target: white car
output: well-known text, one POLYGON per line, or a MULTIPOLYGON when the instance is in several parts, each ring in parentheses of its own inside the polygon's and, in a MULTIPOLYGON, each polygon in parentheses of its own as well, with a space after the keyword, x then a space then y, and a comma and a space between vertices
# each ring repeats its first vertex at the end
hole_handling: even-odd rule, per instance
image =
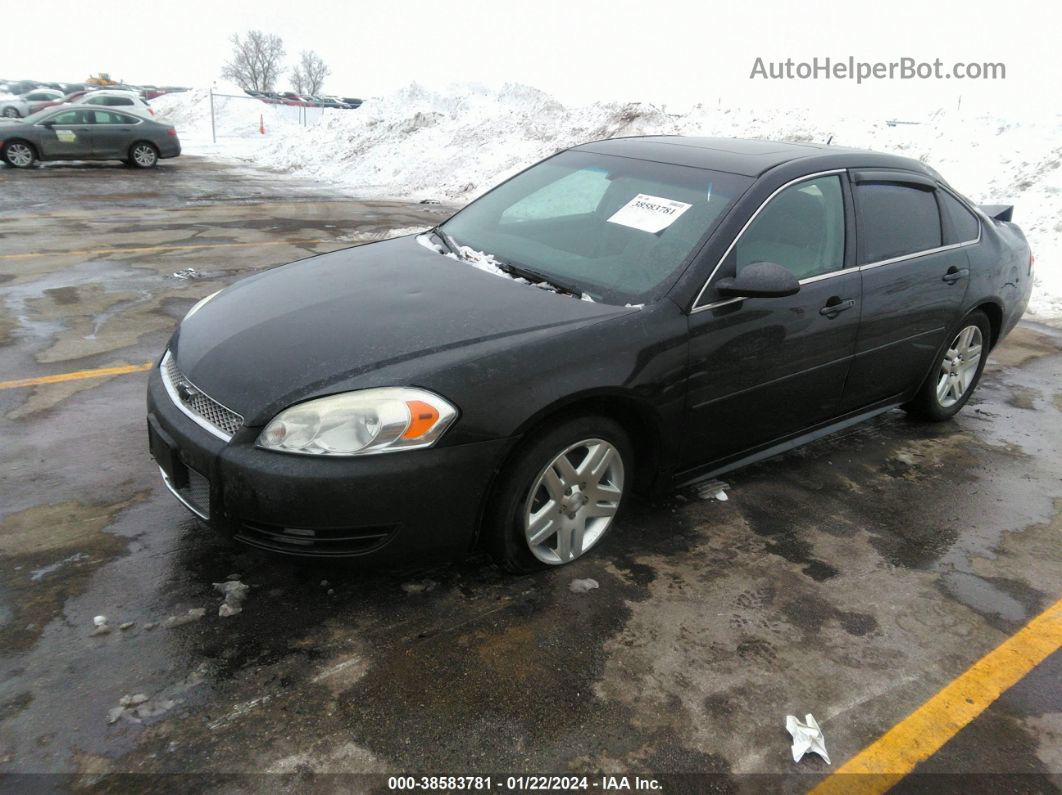
POLYGON ((22 118, 34 112, 34 106, 60 99, 64 96, 62 92, 54 89, 40 88, 35 89, 16 97, 7 97, 0 100, 0 116, 7 118, 22 118))
POLYGON ((154 112, 149 105, 137 92, 117 89, 103 89, 89 92, 77 100, 77 104, 110 107, 148 117, 154 116, 154 112))

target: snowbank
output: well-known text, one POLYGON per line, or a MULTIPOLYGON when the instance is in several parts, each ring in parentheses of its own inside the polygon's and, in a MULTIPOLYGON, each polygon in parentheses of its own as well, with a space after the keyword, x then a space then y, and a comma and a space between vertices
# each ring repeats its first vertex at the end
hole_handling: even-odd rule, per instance
POLYGON ((209 97, 205 90, 162 96, 152 102, 157 112, 177 125, 187 152, 217 155, 326 181, 363 197, 434 198, 461 201, 471 199, 504 178, 559 149, 590 140, 614 136, 671 133, 824 142, 880 150, 916 158, 937 168, 959 190, 978 203, 1014 203, 1016 221, 1025 229, 1037 258, 1035 292, 1029 313, 1040 318, 1062 318, 1062 126, 1059 115, 1025 119, 1007 119, 943 109, 890 126, 888 118, 837 111, 790 111, 698 106, 678 113, 642 103, 565 106, 541 91, 517 84, 497 90, 461 84, 442 93, 414 84, 394 94, 368 101, 357 111, 325 110, 305 128, 290 116, 292 110, 241 99, 216 98, 218 145, 210 145, 209 97), (266 135, 258 134, 259 114, 265 115, 266 135))

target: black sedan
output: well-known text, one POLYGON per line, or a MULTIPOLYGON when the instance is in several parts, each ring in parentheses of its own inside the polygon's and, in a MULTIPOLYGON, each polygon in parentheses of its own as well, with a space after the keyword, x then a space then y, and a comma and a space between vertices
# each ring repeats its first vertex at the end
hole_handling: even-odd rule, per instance
POLYGON ((139 168, 154 168, 159 159, 177 157, 181 151, 180 142, 175 128, 171 125, 117 110, 103 110, 95 106, 63 105, 43 110, 16 123, 0 123, 0 156, 8 165, 18 168, 30 168, 36 161, 75 160, 117 160, 139 168))
POLYGON ((765 458, 899 406, 928 420, 947 420, 968 401, 991 349, 1020 320, 1031 292, 1033 256, 1008 207, 975 207, 921 162, 884 154, 811 145, 676 137, 644 137, 593 142, 555 155, 503 183, 430 232, 317 256, 245 279, 191 308, 148 382, 150 447, 170 489, 193 512, 250 545, 287 553, 403 560, 415 555, 458 555, 482 544, 510 571, 570 563, 602 540, 631 492, 662 492, 765 458))

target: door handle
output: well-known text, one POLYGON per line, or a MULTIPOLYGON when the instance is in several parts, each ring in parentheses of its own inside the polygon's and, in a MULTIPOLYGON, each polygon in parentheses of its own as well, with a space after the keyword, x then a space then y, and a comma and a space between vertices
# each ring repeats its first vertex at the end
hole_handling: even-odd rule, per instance
POLYGON ((966 268, 959 268, 955 266, 951 266, 941 279, 948 284, 953 284, 969 275, 969 270, 966 268))
POLYGON ((832 319, 842 312, 854 307, 855 303, 854 299, 842 299, 837 296, 832 296, 827 302, 819 311, 820 315, 832 319))

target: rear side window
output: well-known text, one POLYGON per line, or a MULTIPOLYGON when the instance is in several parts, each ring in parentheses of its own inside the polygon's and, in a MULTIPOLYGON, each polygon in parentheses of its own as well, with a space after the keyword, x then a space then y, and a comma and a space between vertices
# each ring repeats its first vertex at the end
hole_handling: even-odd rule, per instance
POLYGON ((834 175, 810 180, 791 186, 770 201, 741 237, 735 247, 737 273, 750 263, 771 262, 787 268, 800 280, 842 269, 844 262, 845 228, 843 197, 839 177, 834 175))
POLYGON ((933 190, 921 189, 915 186, 895 183, 862 183, 855 188, 862 222, 861 234, 862 264, 872 263, 936 248, 942 245, 940 216, 933 190))
POLYGON ((122 97, 106 97, 103 104, 110 106, 132 106, 134 103, 130 98, 122 97))
POLYGON ((93 111, 95 124, 111 124, 115 125, 128 123, 127 117, 120 114, 108 111, 93 111))
POLYGON ((938 193, 944 214, 950 222, 950 232, 945 244, 960 243, 977 240, 979 232, 979 224, 977 218, 957 199, 945 190, 940 190, 938 193))

